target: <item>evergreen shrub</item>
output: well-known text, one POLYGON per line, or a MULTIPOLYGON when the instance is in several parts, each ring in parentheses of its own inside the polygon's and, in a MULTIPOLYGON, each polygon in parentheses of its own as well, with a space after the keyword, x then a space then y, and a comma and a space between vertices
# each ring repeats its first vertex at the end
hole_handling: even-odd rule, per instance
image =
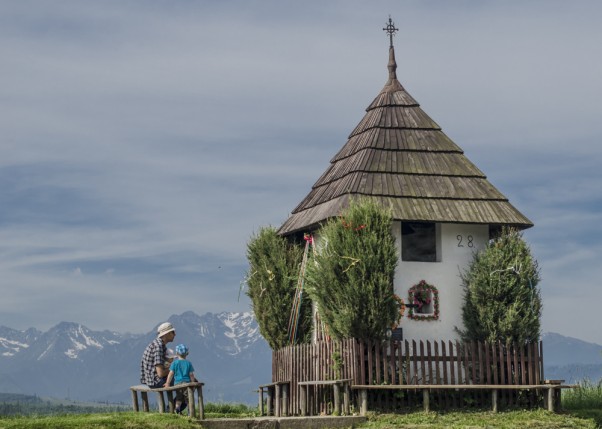
POLYGON ((504 227, 498 237, 490 241, 484 250, 477 252, 467 270, 461 274, 464 290, 464 300, 462 309, 463 329, 456 329, 464 340, 515 342, 522 343, 538 341, 540 336, 542 304, 540 291, 537 286, 540 280, 540 274, 538 264, 531 254, 529 247, 518 230, 512 228, 504 227))
MULTIPOLYGON (((250 240, 247 247, 247 256, 249 263, 249 270, 246 277, 247 293, 251 300, 254 313, 261 333, 273 350, 277 350, 289 344, 287 329, 290 317, 304 249, 299 245, 279 236, 273 227, 262 227, 250 240)), ((311 304, 305 293, 300 310, 297 342, 308 342, 311 331, 311 304)))
POLYGON ((399 320, 399 305, 394 298, 393 283, 398 258, 392 228, 392 221, 390 213, 375 202, 365 199, 353 203, 340 217, 329 220, 320 230, 314 260, 309 262, 307 268, 307 289, 313 302, 317 305, 318 312, 331 337, 336 338, 378 339, 384 337, 388 328, 399 320))

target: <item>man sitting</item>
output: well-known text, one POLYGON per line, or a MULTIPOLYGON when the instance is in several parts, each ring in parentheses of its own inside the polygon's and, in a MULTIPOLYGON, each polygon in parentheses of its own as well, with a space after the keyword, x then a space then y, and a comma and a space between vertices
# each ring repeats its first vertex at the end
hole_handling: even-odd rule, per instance
POLYGON ((157 327, 158 336, 148 345, 144 351, 141 362, 141 375, 140 382, 147 385, 151 388, 161 388, 165 385, 169 371, 169 367, 173 359, 167 357, 167 350, 166 345, 174 340, 176 333, 171 323, 165 322, 157 327))

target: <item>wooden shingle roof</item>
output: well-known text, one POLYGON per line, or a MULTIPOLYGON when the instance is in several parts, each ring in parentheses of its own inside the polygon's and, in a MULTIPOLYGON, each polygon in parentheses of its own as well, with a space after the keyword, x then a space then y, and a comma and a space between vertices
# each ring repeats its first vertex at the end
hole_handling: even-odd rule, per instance
POLYGON ((366 114, 351 133, 346 144, 332 159, 329 167, 313 186, 311 191, 295 209, 279 230, 281 236, 316 229, 322 221, 339 215, 349 204, 352 198, 360 196, 377 200, 384 206, 392 208, 393 219, 407 221, 470 223, 496 225, 510 225, 523 229, 533 226, 532 222, 511 205, 506 197, 489 182, 484 174, 465 156, 463 152, 422 109, 397 80, 394 48, 391 43, 389 51, 389 79, 382 90, 366 110, 366 114))

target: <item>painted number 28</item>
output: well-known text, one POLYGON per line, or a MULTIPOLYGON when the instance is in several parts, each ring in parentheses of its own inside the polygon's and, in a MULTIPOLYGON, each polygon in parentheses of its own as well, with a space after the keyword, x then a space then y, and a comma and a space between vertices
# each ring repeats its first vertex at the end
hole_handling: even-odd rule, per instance
POLYGON ((457 242, 457 247, 466 247, 473 248, 474 246, 473 240, 473 236, 471 235, 466 236, 466 240, 463 235, 457 235, 457 239, 458 243, 457 242))

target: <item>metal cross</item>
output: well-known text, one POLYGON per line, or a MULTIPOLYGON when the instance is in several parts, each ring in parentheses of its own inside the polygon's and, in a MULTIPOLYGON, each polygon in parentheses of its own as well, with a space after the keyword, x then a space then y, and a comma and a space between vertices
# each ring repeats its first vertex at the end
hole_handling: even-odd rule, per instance
POLYGON ((389 18, 388 22, 383 30, 384 31, 389 35, 390 39, 390 45, 392 48, 393 44, 393 37, 396 32, 400 30, 399 29, 395 27, 395 26, 391 18, 391 16, 389 16, 389 18))

